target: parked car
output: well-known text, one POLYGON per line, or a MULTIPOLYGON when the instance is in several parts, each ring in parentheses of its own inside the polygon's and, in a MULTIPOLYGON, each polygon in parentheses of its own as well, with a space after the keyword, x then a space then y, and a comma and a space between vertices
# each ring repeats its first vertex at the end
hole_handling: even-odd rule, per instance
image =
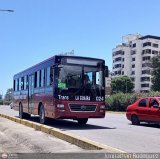
POLYGON ((127 119, 131 121, 133 125, 139 125, 140 123, 141 122, 156 123, 160 124, 160 97, 148 97, 146 98, 141 98, 134 103, 135 104, 130 105, 127 107, 127 111, 126 113, 127 119))

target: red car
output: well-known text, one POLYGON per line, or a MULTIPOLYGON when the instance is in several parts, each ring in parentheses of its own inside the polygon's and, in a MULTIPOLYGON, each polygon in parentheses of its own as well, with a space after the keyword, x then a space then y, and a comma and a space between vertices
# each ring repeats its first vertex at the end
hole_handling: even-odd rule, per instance
POLYGON ((139 125, 140 123, 141 122, 156 123, 160 124, 160 97, 149 97, 145 98, 141 98, 131 105, 130 104, 127 108, 127 112, 126 113, 127 119, 131 121, 133 125, 139 125))

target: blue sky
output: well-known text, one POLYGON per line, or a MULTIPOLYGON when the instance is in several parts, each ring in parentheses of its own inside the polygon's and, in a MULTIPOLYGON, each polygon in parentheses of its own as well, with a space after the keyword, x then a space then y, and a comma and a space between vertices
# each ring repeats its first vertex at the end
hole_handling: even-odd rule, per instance
POLYGON ((0 12, 0 93, 5 94, 7 88, 12 88, 13 75, 45 59, 62 52, 68 52, 74 49, 75 55, 101 58, 105 59, 106 63, 111 70, 112 62, 112 50, 117 44, 121 43, 121 39, 123 35, 138 33, 144 35, 155 35, 160 36, 160 12, 159 8, 160 4, 160 0, 153 0, 151 1, 143 0, 71 0, 0 0, 0 9, 13 9, 15 13, 4 12, 0 12))

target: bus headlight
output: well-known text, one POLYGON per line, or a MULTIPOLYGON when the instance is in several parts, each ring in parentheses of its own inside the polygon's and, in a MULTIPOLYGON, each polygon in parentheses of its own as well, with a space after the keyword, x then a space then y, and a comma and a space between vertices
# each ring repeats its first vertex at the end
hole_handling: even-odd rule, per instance
POLYGON ((106 109, 105 108, 105 105, 101 105, 100 108, 102 110, 106 109))
POLYGON ((57 108, 62 109, 64 109, 64 104, 57 104, 57 108))

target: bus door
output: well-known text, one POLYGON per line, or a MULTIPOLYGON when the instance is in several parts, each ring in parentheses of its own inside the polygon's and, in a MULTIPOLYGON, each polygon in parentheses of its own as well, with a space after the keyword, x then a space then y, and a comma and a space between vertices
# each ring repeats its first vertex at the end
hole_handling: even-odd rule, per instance
POLYGON ((33 99, 34 89, 34 75, 29 75, 29 98, 27 99, 29 99, 28 103, 29 103, 28 107, 29 113, 33 113, 34 109, 34 103, 33 99))

